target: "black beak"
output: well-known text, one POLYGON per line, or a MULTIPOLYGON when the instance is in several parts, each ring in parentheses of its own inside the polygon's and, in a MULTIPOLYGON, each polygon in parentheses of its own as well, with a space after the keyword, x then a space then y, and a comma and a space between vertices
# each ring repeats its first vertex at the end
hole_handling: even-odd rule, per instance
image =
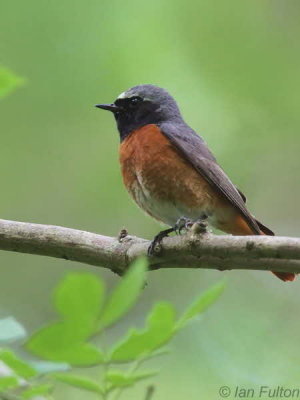
POLYGON ((114 113, 122 110, 122 108, 117 106, 116 105, 112 103, 113 104, 96 104, 95 107, 110 111, 114 113))

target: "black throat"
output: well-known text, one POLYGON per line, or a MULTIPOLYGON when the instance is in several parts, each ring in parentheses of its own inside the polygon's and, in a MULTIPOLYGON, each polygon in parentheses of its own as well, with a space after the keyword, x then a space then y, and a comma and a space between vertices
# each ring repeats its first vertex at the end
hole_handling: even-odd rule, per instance
POLYGON ((114 113, 120 136, 120 140, 121 142, 132 132, 146 125, 151 124, 159 125, 166 121, 181 122, 183 121, 176 103, 172 104, 165 104, 163 107, 161 104, 157 104, 150 101, 144 101, 135 107, 131 106, 127 99, 118 99, 115 103, 121 110, 114 113))
POLYGON ((113 116, 115 116, 116 121, 120 137, 120 138, 121 143, 129 134, 138 129, 141 128, 146 125, 150 124, 154 124, 159 125, 162 121, 154 115, 150 114, 141 119, 137 119, 132 116, 125 113, 124 114, 120 113, 117 113, 113 116))

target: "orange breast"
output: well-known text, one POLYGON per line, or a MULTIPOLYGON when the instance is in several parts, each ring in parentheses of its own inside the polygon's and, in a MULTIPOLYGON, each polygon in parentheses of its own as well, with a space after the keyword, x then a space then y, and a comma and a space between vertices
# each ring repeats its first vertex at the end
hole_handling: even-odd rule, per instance
POLYGON ((212 213, 218 202, 218 196, 202 176, 195 170, 191 164, 182 157, 156 125, 147 125, 138 130, 133 132, 120 144, 120 161, 124 183, 127 189, 139 206, 152 216, 170 225, 175 223, 177 219, 183 216, 195 219, 200 217, 202 213, 212 213))

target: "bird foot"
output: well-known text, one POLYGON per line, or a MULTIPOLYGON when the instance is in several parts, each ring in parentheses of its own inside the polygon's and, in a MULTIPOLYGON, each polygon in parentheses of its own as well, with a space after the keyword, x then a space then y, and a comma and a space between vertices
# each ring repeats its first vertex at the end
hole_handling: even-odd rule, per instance
POLYGON ((151 243, 148 249, 148 256, 152 257, 159 254, 161 251, 161 243, 163 239, 164 238, 168 236, 170 232, 171 233, 174 232, 174 228, 169 228, 169 229, 159 232, 154 238, 151 243))
POLYGON ((196 221, 190 219, 185 217, 180 217, 177 221, 174 227, 162 231, 157 234, 152 241, 148 249, 148 257, 152 257, 161 253, 161 241, 171 233, 174 232, 179 235, 181 234, 183 230, 188 231, 196 226, 197 233, 201 233, 206 232, 207 224, 204 220, 205 218, 200 219, 196 221))
POLYGON ((174 227, 168 229, 160 232, 155 236, 150 245, 148 249, 148 256, 152 256, 157 255, 161 252, 161 244, 162 240, 170 234, 170 233, 175 232, 180 235, 183 230, 189 230, 193 225, 193 221, 185 217, 180 217, 177 221, 174 227))
POLYGON ((184 217, 182 217, 178 219, 174 227, 174 231, 178 234, 180 235, 181 234, 183 230, 187 231, 193 226, 193 222, 191 219, 184 217))

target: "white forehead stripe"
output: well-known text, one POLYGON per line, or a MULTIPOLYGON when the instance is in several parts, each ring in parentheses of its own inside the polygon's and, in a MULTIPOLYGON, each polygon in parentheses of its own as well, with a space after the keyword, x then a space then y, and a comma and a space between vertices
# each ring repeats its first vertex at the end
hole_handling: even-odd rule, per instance
MULTIPOLYGON (((132 93, 134 92, 126 91, 128 92, 124 92, 120 94, 117 98, 118 99, 131 99, 133 97, 139 96, 139 93, 138 92, 132 93)), ((147 97, 144 97, 144 101, 145 100, 151 101, 152 100, 147 97)))
POLYGON ((129 91, 125 92, 124 92, 120 94, 117 98, 118 99, 130 99, 130 98, 138 96, 138 93, 128 92, 129 91))
POLYGON ((120 94, 117 98, 118 99, 122 99, 126 98, 126 92, 124 92, 120 94))

